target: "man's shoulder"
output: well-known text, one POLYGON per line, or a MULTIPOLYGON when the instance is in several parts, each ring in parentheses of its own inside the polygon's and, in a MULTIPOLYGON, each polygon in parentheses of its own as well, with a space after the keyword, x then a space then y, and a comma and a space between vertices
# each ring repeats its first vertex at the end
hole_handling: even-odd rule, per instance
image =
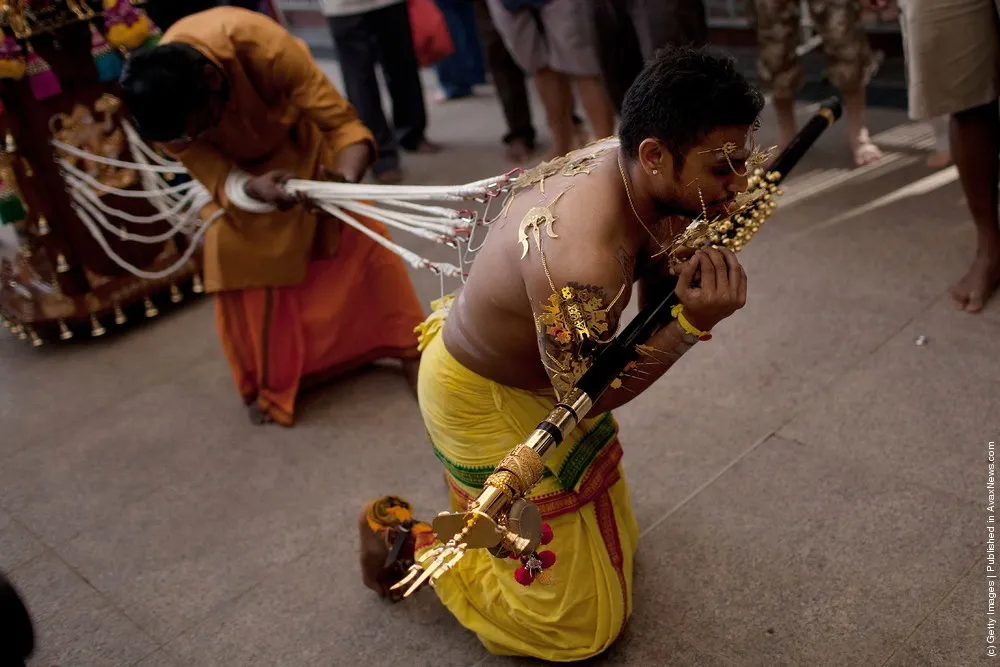
POLYGON ((261 38, 261 34, 285 29, 273 19, 261 13, 234 6, 219 6, 184 17, 172 25, 164 34, 162 42, 196 42, 213 49, 224 50, 226 45, 246 41, 255 42, 261 38))

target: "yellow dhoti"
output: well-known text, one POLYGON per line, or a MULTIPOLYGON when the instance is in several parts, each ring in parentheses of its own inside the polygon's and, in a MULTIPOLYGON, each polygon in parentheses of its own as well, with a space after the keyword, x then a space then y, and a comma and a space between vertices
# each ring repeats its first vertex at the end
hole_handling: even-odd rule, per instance
MULTIPOLYGON (((435 584, 438 597, 464 627, 474 632, 493 654, 528 656, 551 661, 574 661, 600 654, 616 640, 631 612, 631 586, 638 531, 620 464, 622 453, 616 420, 608 413, 587 419, 560 444, 546 464, 545 476, 527 497, 538 505, 555 538, 545 548, 555 552, 557 562, 528 587, 518 583, 513 576, 519 561, 496 558, 484 550, 472 550, 435 584)), ((454 511, 461 510, 478 495, 495 466, 554 408, 555 395, 530 392, 498 384, 465 369, 447 350, 439 334, 451 298, 433 304, 436 310, 422 327, 421 343, 423 351, 419 380, 419 400, 423 418, 437 457, 444 463, 454 511)))

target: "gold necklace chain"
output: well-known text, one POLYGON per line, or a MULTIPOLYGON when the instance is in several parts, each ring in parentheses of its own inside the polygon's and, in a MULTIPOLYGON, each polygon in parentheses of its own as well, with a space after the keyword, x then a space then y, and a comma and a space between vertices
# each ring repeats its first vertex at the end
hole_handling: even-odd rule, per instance
MULTIPOLYGON (((659 247, 660 251, 657 255, 664 253, 669 249, 666 245, 657 239, 656 237, 646 225, 637 211, 634 205, 631 195, 628 180, 619 155, 617 161, 622 179, 625 188, 628 201, 636 219, 654 242, 659 247)), ((673 239, 672 222, 668 221, 668 233, 673 239)))

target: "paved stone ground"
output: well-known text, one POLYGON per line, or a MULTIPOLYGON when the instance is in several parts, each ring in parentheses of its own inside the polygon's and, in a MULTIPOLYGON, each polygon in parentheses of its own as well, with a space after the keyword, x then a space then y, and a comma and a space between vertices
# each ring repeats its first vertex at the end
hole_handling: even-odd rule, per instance
MULTIPOLYGON (((879 167, 851 171, 841 127, 822 139, 790 184, 783 207, 742 257, 752 282, 749 305, 640 398, 620 412, 626 469, 643 535, 638 557, 633 618, 621 642, 594 663, 612 665, 892 665, 896 667, 984 664, 986 643, 986 442, 1000 439, 1000 304, 977 317, 955 312, 945 289, 964 269, 974 237, 953 172, 933 174, 922 165, 928 128, 909 125, 900 111, 874 110, 871 125, 891 154, 879 167), (891 204, 855 210, 913 182, 920 186, 891 204)), ((211 302, 203 300, 122 334, 34 350, 5 336, 0 343, 0 565, 22 587, 37 618, 41 644, 36 667, 135 667, 380 665, 510 667, 526 663, 491 656, 439 606, 430 590, 405 605, 387 606, 368 594, 357 574, 354 519, 362 501, 389 491, 407 496, 427 515, 447 506, 440 468, 425 439, 417 407, 393 368, 370 371, 308 396, 296 429, 252 428, 236 396, 215 335, 211 302)), ((448 147, 442 155, 405 160, 411 182, 452 183, 503 172, 499 107, 486 91, 478 98, 431 109, 431 136, 448 147)), ((414 275, 425 302, 440 292, 435 277, 414 275)))

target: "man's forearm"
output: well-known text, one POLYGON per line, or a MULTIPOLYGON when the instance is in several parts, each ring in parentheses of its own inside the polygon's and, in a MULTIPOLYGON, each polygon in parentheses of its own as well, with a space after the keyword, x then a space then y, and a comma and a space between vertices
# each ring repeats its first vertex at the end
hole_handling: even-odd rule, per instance
POLYGON ((616 409, 638 396, 656 381, 698 341, 697 337, 685 332, 675 319, 666 326, 660 329, 650 337, 646 344, 638 346, 639 357, 628 365, 615 383, 604 393, 591 410, 591 414, 598 414, 616 409))
POLYGON ((372 149, 368 141, 361 141, 346 146, 337 153, 333 170, 350 182, 357 183, 363 178, 372 161, 372 149))

